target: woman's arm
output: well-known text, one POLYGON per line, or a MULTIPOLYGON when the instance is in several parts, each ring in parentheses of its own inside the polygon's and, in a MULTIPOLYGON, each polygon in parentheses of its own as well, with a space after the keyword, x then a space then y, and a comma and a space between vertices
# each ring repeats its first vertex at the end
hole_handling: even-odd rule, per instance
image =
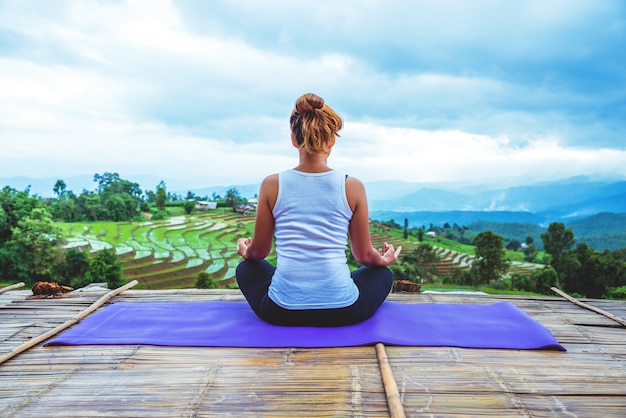
POLYGON ((265 178, 260 187, 253 238, 242 238, 238 240, 237 247, 238 254, 248 260, 262 260, 270 253, 272 246, 272 240, 274 232, 275 221, 272 214, 272 210, 276 202, 278 193, 278 175, 272 175, 265 178))
POLYGON ((351 247, 352 252, 356 260, 360 263, 367 266, 387 266, 396 261, 402 248, 400 245, 395 251, 393 245, 385 243, 384 248, 378 250, 374 249, 371 243, 369 224, 369 216, 366 193, 363 184, 356 178, 348 177, 346 180, 346 194, 353 216, 349 227, 349 231, 351 247))

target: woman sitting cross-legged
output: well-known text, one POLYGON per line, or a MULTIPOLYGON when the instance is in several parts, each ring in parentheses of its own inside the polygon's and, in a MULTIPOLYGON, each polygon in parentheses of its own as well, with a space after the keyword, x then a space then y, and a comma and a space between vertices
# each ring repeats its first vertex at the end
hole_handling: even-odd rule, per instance
POLYGON ((290 119, 292 144, 299 152, 299 163, 295 168, 264 178, 260 188, 253 238, 240 238, 237 245, 238 252, 244 259, 237 268, 236 276, 240 288, 254 312, 263 320, 276 325, 338 326, 362 322, 373 315, 389 294, 394 279, 387 266, 396 261, 401 250, 385 243, 384 248, 376 250, 371 244, 367 200, 364 186, 360 181, 330 168, 327 161, 343 123, 339 115, 314 94, 306 94, 298 99, 290 119), (351 272, 347 264, 346 250, 349 237, 353 257, 363 266, 351 272), (277 256, 276 268, 265 260, 272 247, 274 236, 277 256))

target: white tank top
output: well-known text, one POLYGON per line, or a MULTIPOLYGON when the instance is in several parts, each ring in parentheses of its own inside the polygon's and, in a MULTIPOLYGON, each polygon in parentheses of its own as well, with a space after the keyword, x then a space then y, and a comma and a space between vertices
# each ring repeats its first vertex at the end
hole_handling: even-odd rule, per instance
POLYGON ((307 173, 294 170, 289 170, 279 174, 279 186, 277 200, 274 208, 277 266, 268 293, 270 298, 278 305, 287 309, 321 309, 345 307, 354 303, 360 294, 350 275, 346 255, 349 223, 352 217, 352 212, 348 204, 345 191, 346 176, 333 171, 318 173, 307 173))

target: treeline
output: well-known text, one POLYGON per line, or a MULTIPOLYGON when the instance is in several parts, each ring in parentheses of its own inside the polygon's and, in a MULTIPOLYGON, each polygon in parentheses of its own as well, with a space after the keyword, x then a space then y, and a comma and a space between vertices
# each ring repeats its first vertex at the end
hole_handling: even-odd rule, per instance
POLYGON ((585 242, 577 244, 573 230, 558 222, 553 222, 548 228, 546 232, 541 235, 545 251, 549 256, 548 263, 557 273, 559 282, 565 291, 572 294, 595 298, 605 297, 622 299, 626 298, 626 247, 612 251, 608 250, 598 251, 592 248, 585 242))
POLYGON ((136 221, 145 219, 145 214, 149 213, 155 220, 162 219, 167 215, 166 208, 176 206, 183 207, 186 213, 190 213, 195 209, 196 201, 201 200, 211 200, 217 202, 218 207, 233 207, 237 204, 245 201, 234 188, 227 190, 224 197, 214 194, 210 198, 206 196, 197 196, 189 191, 186 196, 171 193, 166 190, 166 184, 162 181, 152 190, 142 190, 139 184, 122 178, 116 173, 105 172, 104 174, 94 174, 94 181, 97 185, 94 191, 83 190, 79 195, 67 189, 65 182, 59 178, 55 184, 53 190, 57 197, 52 199, 45 199, 46 205, 54 220, 67 222, 102 221, 136 221))
MULTIPOLYGON (((599 213, 588 217, 569 222, 565 225, 573 230, 578 243, 587 243, 590 247, 600 250, 608 249, 615 250, 626 247, 626 213, 599 213)), ((503 236, 507 242, 514 241, 523 242, 526 237, 531 236, 542 250, 540 237, 546 228, 533 223, 505 223, 486 221, 479 221, 468 224, 468 229, 479 232, 490 230, 503 236)))

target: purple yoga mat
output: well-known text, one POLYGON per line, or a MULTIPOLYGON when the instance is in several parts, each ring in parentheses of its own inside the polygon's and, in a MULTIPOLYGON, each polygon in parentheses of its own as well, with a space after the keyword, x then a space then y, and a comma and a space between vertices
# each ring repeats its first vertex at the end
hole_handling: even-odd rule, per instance
POLYGON ((443 346, 473 348, 515 349, 552 349, 565 351, 548 330, 511 303, 503 302, 488 305, 444 304, 408 304, 386 301, 372 318, 359 324, 332 328, 275 326, 260 320, 245 302, 161 302, 157 303, 127 302, 114 303, 93 314, 45 345, 131 345, 237 347, 298 347, 303 348, 371 345, 379 342, 389 345, 414 346, 443 346))

